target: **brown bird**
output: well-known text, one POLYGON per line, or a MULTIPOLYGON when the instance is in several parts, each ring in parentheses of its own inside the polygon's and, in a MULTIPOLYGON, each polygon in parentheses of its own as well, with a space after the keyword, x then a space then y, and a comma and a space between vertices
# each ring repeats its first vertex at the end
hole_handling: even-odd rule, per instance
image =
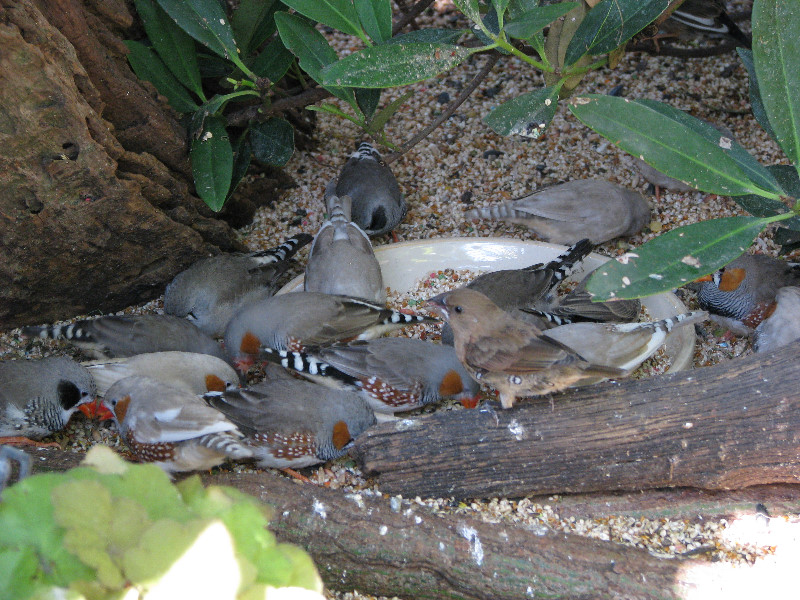
POLYGON ((489 383, 499 391, 502 408, 510 408, 518 397, 543 395, 559 391, 586 377, 614 377, 624 375, 624 370, 592 364, 565 345, 544 336, 540 328, 515 318, 498 307, 480 292, 464 288, 460 288, 437 296, 427 301, 435 311, 448 321, 453 329, 456 353, 467 370, 476 381, 489 383))

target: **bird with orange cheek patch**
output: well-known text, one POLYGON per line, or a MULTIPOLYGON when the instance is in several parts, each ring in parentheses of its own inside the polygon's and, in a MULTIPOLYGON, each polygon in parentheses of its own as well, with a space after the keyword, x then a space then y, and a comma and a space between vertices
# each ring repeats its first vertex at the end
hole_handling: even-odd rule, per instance
POLYGON ((243 441, 243 436, 236 426, 221 413, 206 405, 201 397, 150 378, 136 375, 123 378, 113 384, 106 394, 103 404, 111 411, 121 437, 138 460, 154 463, 169 473, 209 469, 229 459, 238 460, 252 458, 252 451, 243 441))
POLYGON ((697 280, 703 282, 698 291, 697 296, 699 305, 710 313, 711 319, 726 327, 738 335, 750 335, 757 326, 774 311, 777 291, 783 287, 800 285, 800 265, 784 261, 765 255, 744 254, 715 273, 697 280))
POLYGON ((91 374, 85 367, 67 357, 51 357, 38 360, 16 360, 0 362, 0 444, 59 445, 55 443, 40 444, 35 441, 62 429, 76 410, 88 411, 96 396, 96 386, 91 374))
POLYGON ((244 373, 259 357, 263 348, 282 350, 302 351, 306 346, 319 346, 341 341, 348 341, 356 339, 372 339, 403 326, 437 321, 429 317, 403 313, 389 309, 382 305, 354 297, 313 292, 292 292, 265 299, 245 307, 232 318, 225 332, 225 347, 233 364, 244 373))
POLYGON ((330 389, 303 380, 282 378, 263 382, 252 388, 205 394, 203 398, 209 405, 223 414, 242 431, 258 465, 264 468, 292 469, 306 467, 340 457, 346 453, 353 439, 376 422, 374 412, 363 399, 351 392, 330 389))
POLYGON ((411 338, 391 337, 364 341, 357 341, 310 349, 306 352, 276 351, 267 354, 268 359, 326 386, 355 391, 368 401, 376 412, 392 413, 410 410, 441 401, 444 397, 454 397, 470 408, 475 406, 480 386, 471 378, 458 359, 452 347, 411 338))
POLYGON ((559 391, 586 377, 615 377, 625 373, 620 369, 592 364, 564 344, 544 336, 544 332, 533 324, 515 318, 498 307, 479 292, 464 287, 432 297, 427 304, 449 322, 454 334, 454 345, 458 358, 475 381, 487 383, 499 391, 502 408, 511 408, 518 397, 544 395, 559 391))
POLYGON ((132 357, 85 363, 95 380, 99 395, 104 396, 108 389, 118 380, 133 375, 145 376, 196 395, 201 395, 209 391, 219 391, 238 386, 239 378, 235 370, 226 362, 219 358, 205 354, 172 351, 141 354, 132 357))

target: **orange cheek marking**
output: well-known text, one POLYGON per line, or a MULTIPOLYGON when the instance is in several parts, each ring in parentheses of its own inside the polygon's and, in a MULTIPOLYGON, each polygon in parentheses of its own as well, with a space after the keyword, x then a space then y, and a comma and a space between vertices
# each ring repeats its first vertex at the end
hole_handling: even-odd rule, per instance
POLYGON ((463 392, 463 384, 460 376, 455 370, 450 370, 445 375, 439 387, 439 394, 444 397, 451 396, 463 392))
POLYGON ((726 269, 722 274, 720 278, 719 289, 725 292, 731 292, 737 289, 745 277, 746 273, 744 269, 738 268, 732 268, 730 269, 726 269))
POLYGON ((131 401, 131 396, 127 395, 119 400, 116 405, 114 409, 114 413, 116 417, 117 421, 121 423, 124 419, 128 409, 131 401))
POLYGON ((244 353, 251 354, 256 354, 260 351, 261 343, 258 337, 251 332, 247 331, 242 338, 240 345, 240 351, 244 353))
POLYGON ((224 392, 226 388, 225 383, 222 379, 217 376, 213 374, 209 374, 205 376, 205 383, 207 391, 212 392, 224 392))
POLYGON ((333 428, 333 444, 336 449, 341 450, 352 440, 347 424, 343 421, 338 421, 333 428))

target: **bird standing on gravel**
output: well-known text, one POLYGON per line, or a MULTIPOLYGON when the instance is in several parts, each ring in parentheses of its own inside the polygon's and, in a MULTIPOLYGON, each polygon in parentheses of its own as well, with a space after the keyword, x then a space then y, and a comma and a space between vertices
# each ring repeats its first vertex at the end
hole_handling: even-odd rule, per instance
POLYGON ((299 249, 308 244, 313 239, 309 234, 301 233, 290 238, 275 248, 247 254, 224 254, 200 260, 176 276, 166 288, 164 298, 164 310, 166 314, 186 318, 208 335, 215 337, 222 336, 226 325, 238 307, 261 297, 268 297, 275 293, 280 276, 291 266, 293 257, 299 249))
POLYGON ((326 188, 325 194, 326 200, 332 196, 349 196, 352 200, 352 220, 371 237, 391 231, 401 222, 407 212, 407 208, 394 175, 377 150, 369 143, 363 142, 347 161, 338 177, 331 180, 326 188))
POLYGON ((51 357, 38 360, 16 360, 0 362, 0 443, 36 444, 29 438, 40 439, 61 429, 65 426, 74 412, 94 401, 96 394, 95 382, 87 369, 68 357, 51 357))
POLYGON ((251 366, 264 347, 280 350, 300 351, 306 346, 319 346, 338 341, 347 341, 355 339, 371 339, 403 326, 436 321, 430 317, 408 314, 388 309, 384 306, 353 297, 312 292, 294 292, 285 294, 280 294, 244 307, 231 320, 225 332, 225 348, 237 368, 244 372, 251 366))
POLYGON ((327 346, 311 349, 307 352, 276 351, 266 354, 267 359, 300 373, 323 385, 358 392, 376 412, 389 413, 411 410, 440 401, 446 397, 455 397, 468 407, 474 407, 480 389, 461 364, 453 348, 417 339, 398 337, 390 337, 327 346))
POLYGON ((765 255, 744 254, 739 257, 715 273, 696 280, 703 283, 698 290, 697 297, 699 305, 710 313, 712 319, 726 327, 738 335, 750 335, 757 326, 774 310, 777 291, 783 287, 800 285, 800 265, 790 263, 765 255))
POLYGON ((307 291, 354 296, 383 304, 386 300, 386 291, 384 287, 381 271, 368 236, 358 225, 351 221, 351 199, 347 196, 339 197, 334 195, 327 198, 329 218, 314 238, 305 271, 304 288, 307 291))
POLYGON ((353 439, 376 422, 374 412, 363 399, 350 392, 328 389, 312 383, 296 379, 279 379, 264 382, 252 388, 205 394, 203 398, 209 405, 223 414, 242 431, 258 465, 263 468, 301 468, 337 458, 345 454, 353 439))
POLYGON ((753 347, 756 352, 768 352, 786 345, 800 338, 800 287, 794 286, 779 288, 776 294, 776 302, 774 311, 756 327, 753 337, 753 347))
POLYGON ((201 397, 144 376, 130 376, 117 381, 107 392, 103 405, 113 414, 120 436, 137 458, 145 462, 153 462, 168 473, 209 469, 229 459, 237 460, 250 458, 253 452, 242 442, 242 435, 233 423, 226 419, 222 413, 206 405, 201 397))
POLYGON ((465 215, 467 219, 494 219, 525 225, 546 241, 563 244, 573 244, 585 237, 597 244, 619 237, 627 237, 637 234, 650 220, 650 207, 640 193, 602 180, 589 179, 572 181, 550 187, 538 192, 506 203, 469 211, 465 215))
POLYGON ((543 395, 562 390, 580 380, 589 377, 607 378, 621 376, 624 370, 592 364, 568 347, 555 340, 548 339, 538 327, 515 318, 498 307, 480 292, 464 288, 460 288, 437 296, 427 301, 432 308, 450 323, 453 330, 456 353, 471 376, 479 382, 484 382, 498 389, 502 408, 511 408, 518 397, 543 395))
POLYGON ((217 342, 190 322, 182 318, 170 315, 144 314, 140 315, 109 315, 94 319, 82 320, 65 325, 23 327, 23 336, 65 340, 100 359, 131 356, 144 353, 166 351, 181 351, 208 354, 224 359, 224 353, 217 342))

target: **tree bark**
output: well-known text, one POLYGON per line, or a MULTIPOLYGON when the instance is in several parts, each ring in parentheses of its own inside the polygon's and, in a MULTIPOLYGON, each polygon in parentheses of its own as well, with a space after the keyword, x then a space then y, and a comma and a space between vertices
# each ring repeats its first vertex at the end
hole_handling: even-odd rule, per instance
POLYGON ((378 476, 379 487, 387 493, 417 496, 466 498, 517 497, 534 494, 630 490, 682 486, 709 489, 734 489, 766 483, 796 483, 800 481, 800 393, 796 385, 800 372, 796 357, 800 342, 771 355, 757 355, 714 367, 659 376, 644 380, 602 384, 552 396, 552 400, 523 400, 511 410, 501 410, 495 402, 480 410, 439 412, 372 427, 356 441, 355 453, 366 475, 378 476))

